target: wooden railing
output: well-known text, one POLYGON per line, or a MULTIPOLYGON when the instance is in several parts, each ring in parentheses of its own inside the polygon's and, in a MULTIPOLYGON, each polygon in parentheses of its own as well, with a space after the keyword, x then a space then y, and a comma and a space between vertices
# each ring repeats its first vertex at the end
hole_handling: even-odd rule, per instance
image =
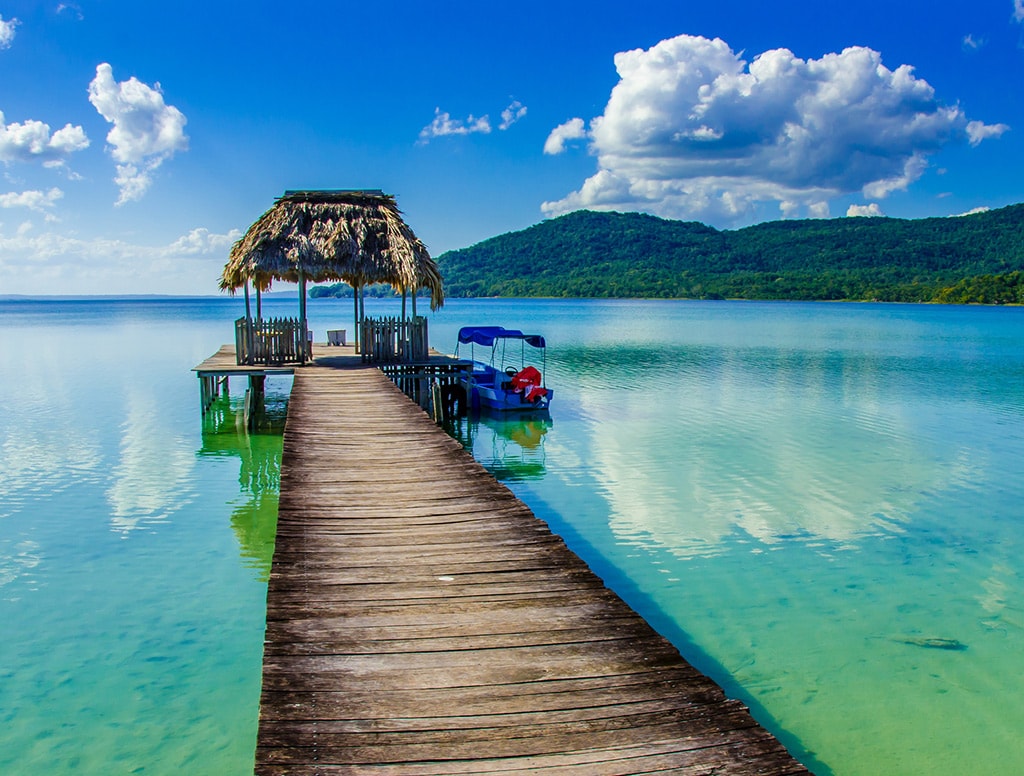
POLYGON ((301 323, 298 319, 278 318, 259 320, 240 318, 235 323, 236 362, 240 365, 246 365, 296 363, 305 363, 309 356, 307 352, 307 338, 303 336, 301 323))
POLYGON ((397 318, 365 318, 362 323, 362 361, 369 363, 407 363, 427 360, 429 353, 427 318, 418 316, 408 320, 397 318))

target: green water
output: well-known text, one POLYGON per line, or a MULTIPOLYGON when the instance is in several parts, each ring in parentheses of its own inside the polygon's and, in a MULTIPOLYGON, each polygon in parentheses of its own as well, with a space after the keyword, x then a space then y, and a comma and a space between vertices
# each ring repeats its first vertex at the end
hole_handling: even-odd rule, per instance
POLYGON ((0 342, 4 356, 0 398, 4 410, 0 436, 0 617, 4 634, 0 649, 0 774, 243 773, 252 771, 258 708, 266 587, 275 523, 281 436, 239 434, 225 404, 218 408, 220 429, 200 424, 197 380, 188 370, 212 349, 208 323, 186 319, 189 309, 98 305, 3 309, 0 342))
MULTIPOLYGON (((626 598, 820 774, 1016 773, 1024 771, 1024 682, 1018 669, 1024 649, 1021 462, 1024 452, 1024 310, 873 305, 455 300, 430 319, 431 344, 450 351, 461 324, 498 324, 540 331, 549 341, 549 382, 557 391, 550 419, 519 422, 463 421, 453 431, 626 598)), ((0 658, 0 773, 154 773, 240 774, 251 772, 258 708, 266 583, 276 512, 281 436, 241 432, 236 415, 243 383, 201 423, 197 380, 189 370, 229 338, 241 304, 223 299, 39 303, 0 302, 0 658)), ((314 332, 349 326, 350 304, 317 299, 309 304, 314 332)), ((279 423, 289 381, 268 382, 279 423)), ((271 300, 271 314, 293 314, 294 302, 271 300)), ((397 311, 396 303, 371 301, 371 310, 397 311)))

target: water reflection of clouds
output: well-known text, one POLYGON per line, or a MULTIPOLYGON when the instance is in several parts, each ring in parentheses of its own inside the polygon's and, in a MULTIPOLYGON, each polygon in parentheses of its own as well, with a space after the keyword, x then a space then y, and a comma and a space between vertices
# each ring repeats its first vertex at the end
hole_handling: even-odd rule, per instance
POLYGON ((38 543, 30 540, 24 540, 12 546, 8 544, 0 545, 0 588, 21 577, 25 577, 40 564, 42 555, 38 543))
POLYGON ((0 426, 0 518, 11 516, 42 496, 53 495, 84 479, 96 476, 101 461, 100 444, 83 425, 81 415, 76 412, 59 369, 44 354, 30 362, 19 374, 17 383, 8 383, 1 392, 7 422, 0 426))
POLYGON ((125 536, 145 525, 164 521, 191 500, 190 476, 194 465, 194 458, 187 440, 162 425, 156 398, 142 392, 130 392, 127 397, 127 414, 121 430, 120 460, 113 470, 113 483, 107 493, 111 508, 111 528, 125 536))
POLYGON ((583 380, 580 401, 593 426, 590 464, 610 508, 610 528, 625 544, 660 545, 681 557, 719 554, 731 542, 746 543, 754 551, 770 549, 788 541, 821 542, 823 552, 852 547, 863 537, 899 534, 924 490, 946 487, 964 472, 963 462, 936 460, 915 435, 912 424, 901 416, 901 407, 879 395, 882 383, 876 369, 855 370, 846 364, 791 355, 770 355, 760 362, 746 354, 731 358, 721 354, 705 361, 711 372, 694 369, 692 365, 650 373, 637 381, 624 371, 593 381, 583 380))

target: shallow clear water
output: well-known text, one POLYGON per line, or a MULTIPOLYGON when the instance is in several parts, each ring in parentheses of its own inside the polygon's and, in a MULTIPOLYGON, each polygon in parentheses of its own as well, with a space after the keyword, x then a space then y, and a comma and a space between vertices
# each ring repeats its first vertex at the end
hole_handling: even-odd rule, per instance
MULTIPOLYGON (((654 302, 455 300, 430 319, 432 345, 450 352, 461 324, 502 324, 547 335, 549 384, 558 392, 549 420, 461 422, 454 432, 636 608, 821 774, 1009 773, 1024 770, 1024 681, 1018 669, 1024 641, 1021 462, 1024 445, 1024 310, 880 305, 654 302)), ((235 411, 243 386, 201 423, 197 382, 189 369, 230 339, 238 300, 0 304, 0 619, 0 772, 251 773, 257 719, 266 576, 276 513, 280 436, 238 432, 235 411)), ((319 341, 325 328, 350 327, 350 302, 313 299, 309 316, 319 341)), ((269 314, 293 314, 294 302, 269 300, 269 314)), ((397 303, 368 300, 369 311, 394 312, 397 303)), ((282 403, 288 380, 267 384, 282 403)))
POLYGON ((526 316, 515 304, 490 319, 542 330, 551 344, 550 382, 558 392, 550 424, 536 444, 516 448, 514 424, 471 435, 474 450, 624 596, 682 649, 685 656, 753 707, 756 715, 819 774, 1024 773, 1024 680, 1019 669, 1024 647, 1024 481, 1024 310, 877 305, 638 302, 550 303, 535 303, 526 316), (524 459, 535 464, 524 477, 517 468, 524 459))
POLYGON ((217 408, 221 429, 200 422, 197 380, 189 370, 230 333, 226 307, 209 321, 202 305, 161 303, 15 304, 0 304, 0 407, 0 614, 4 635, 0 645, 0 773, 93 774, 124 773, 252 773, 258 706, 267 577, 275 523, 281 436, 239 434, 224 405, 217 408))

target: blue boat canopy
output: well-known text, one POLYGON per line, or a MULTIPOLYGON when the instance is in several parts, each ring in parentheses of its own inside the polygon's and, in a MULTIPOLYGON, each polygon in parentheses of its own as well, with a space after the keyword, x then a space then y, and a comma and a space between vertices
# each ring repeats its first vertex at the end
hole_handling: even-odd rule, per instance
POLYGON ((534 334, 525 334, 521 331, 508 329, 498 326, 471 326, 461 328, 458 335, 458 342, 464 344, 478 344, 488 347, 492 347, 498 339, 513 339, 522 340, 535 348, 545 348, 546 344, 543 336, 534 334))

